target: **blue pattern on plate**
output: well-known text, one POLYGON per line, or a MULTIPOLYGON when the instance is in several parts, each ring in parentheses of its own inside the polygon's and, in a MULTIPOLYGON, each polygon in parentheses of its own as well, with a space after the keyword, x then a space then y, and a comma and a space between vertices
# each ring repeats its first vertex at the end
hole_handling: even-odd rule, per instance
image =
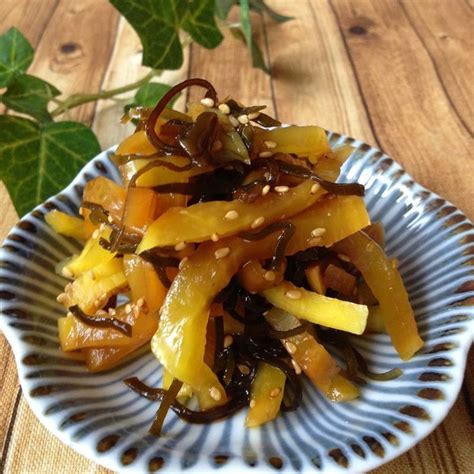
POLYGON ((329 133, 332 146, 351 144, 356 150, 343 168, 342 181, 359 181, 367 187, 366 201, 372 220, 382 220, 385 226, 388 253, 399 260, 401 272, 409 292, 425 347, 409 362, 400 361, 385 335, 353 337, 352 342, 369 362, 375 372, 401 366, 405 374, 399 379, 387 382, 366 381, 360 400, 347 404, 333 404, 306 382, 302 407, 294 413, 283 413, 273 422, 258 429, 244 430, 244 411, 230 419, 207 426, 185 424, 172 413, 167 417, 162 438, 157 440, 146 434, 157 406, 127 390, 121 380, 136 375, 150 385, 160 386, 161 370, 152 356, 143 351, 121 367, 104 374, 87 374, 82 366, 64 356, 58 349, 56 321, 65 311, 54 299, 66 282, 54 272, 55 264, 80 249, 78 243, 54 233, 44 222, 44 214, 54 208, 76 214, 84 184, 98 174, 117 180, 119 176, 109 157, 111 151, 103 153, 85 167, 68 188, 23 218, 11 232, 0 251, 0 326, 13 347, 23 392, 40 421, 62 440, 87 457, 111 469, 119 471, 146 472, 150 470, 204 472, 225 467, 227 472, 308 471, 341 472, 368 471, 396 457, 417 443, 440 423, 456 399, 462 381, 467 353, 472 339, 474 315, 472 282, 474 229, 467 218, 452 205, 419 185, 397 164, 379 151, 351 138, 329 133))

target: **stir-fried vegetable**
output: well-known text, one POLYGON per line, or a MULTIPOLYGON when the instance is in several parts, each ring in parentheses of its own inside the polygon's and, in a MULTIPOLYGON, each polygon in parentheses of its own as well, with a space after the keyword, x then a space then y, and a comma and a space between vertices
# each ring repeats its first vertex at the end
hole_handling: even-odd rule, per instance
POLYGON ((383 316, 386 329, 391 338, 393 344, 403 360, 408 360, 422 347, 423 342, 418 333, 413 311, 408 300, 408 296, 399 273, 385 254, 382 248, 364 232, 358 232, 335 244, 335 249, 347 256, 362 274, 366 282, 379 302, 381 312, 383 316))
POLYGON ((82 251, 57 265, 57 271, 70 280, 56 300, 64 306, 65 316, 58 319, 59 343, 66 356, 85 363, 90 372, 106 371, 151 350, 164 371, 161 387, 149 387, 133 376, 124 381, 129 388, 153 402, 161 402, 149 433, 160 436, 169 409, 190 423, 211 423, 248 406, 246 427, 256 427, 275 419, 280 411, 297 410, 304 395, 301 384, 303 374, 332 402, 349 402, 359 396, 360 375, 380 382, 402 375, 398 367, 381 374, 372 372, 363 358, 344 335, 386 331, 403 360, 411 357, 422 345, 396 260, 390 260, 383 251, 384 233, 381 223, 371 224, 363 199, 364 187, 357 183, 337 183, 341 167, 353 150, 347 145, 333 151, 322 127, 286 127, 262 112, 264 106, 243 106, 231 98, 220 102, 213 86, 203 79, 190 79, 170 89, 152 110, 141 110, 136 132, 121 143, 112 158, 122 177, 121 185, 101 176, 86 183, 78 218, 54 209, 45 220, 55 231, 84 242, 82 251), (185 115, 167 107, 176 94, 191 86, 203 88, 206 96, 200 103, 190 104, 185 115), (340 368, 329 346, 338 345, 347 362, 340 368), (189 407, 197 399, 198 411, 189 407))

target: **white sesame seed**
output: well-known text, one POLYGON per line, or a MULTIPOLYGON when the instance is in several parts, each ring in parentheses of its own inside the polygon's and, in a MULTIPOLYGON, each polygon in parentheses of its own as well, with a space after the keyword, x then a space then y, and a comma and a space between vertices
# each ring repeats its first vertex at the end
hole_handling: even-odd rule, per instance
POLYGON ((346 255, 342 254, 337 254, 337 257, 341 260, 345 262, 349 263, 351 262, 350 258, 346 255))
POLYGON ((263 314, 263 316, 267 316, 269 314, 269 310, 265 311, 261 314, 263 314))
POLYGON ((247 375, 250 374, 250 370, 249 367, 243 364, 238 364, 238 366, 237 366, 239 370, 243 375, 247 375))
POLYGON ((302 373, 302 370, 298 363, 293 359, 291 359, 291 362, 295 371, 296 374, 298 375, 302 373))
POLYGON ((137 307, 141 308, 142 307, 144 306, 145 302, 144 298, 142 297, 138 299, 136 303, 137 307))
POLYGON ((213 233, 211 236, 211 240, 214 242, 217 242, 219 239, 219 235, 217 233, 213 233))
POLYGON ((284 194, 288 192, 289 191, 289 187, 287 186, 277 186, 274 188, 276 192, 280 194, 284 194))
POLYGON ((248 118, 249 120, 253 120, 257 118, 260 114, 260 112, 253 112, 249 114, 248 113, 248 118))
POLYGON ((264 177, 266 181, 269 181, 271 178, 271 173, 267 171, 265 172, 264 173, 264 177))
POLYGON ((99 229, 98 229, 94 230, 94 231, 92 235, 92 239, 97 239, 99 237, 100 233, 99 229))
POLYGON ((273 141, 267 140, 265 140, 264 143, 264 145, 268 148, 272 149, 276 147, 277 145, 277 143, 273 141))
POLYGON ((319 246, 320 243, 321 245, 322 239, 319 237, 315 237, 308 240, 308 244, 313 247, 315 246, 319 246))
POLYGON ((230 248, 228 247, 223 247, 218 249, 214 252, 214 254, 216 259, 220 259, 226 257, 230 252, 230 248))
POLYGON ((101 232, 105 230, 106 226, 106 224, 105 223, 101 223, 99 227, 99 231, 101 232))
POLYGON ((186 255, 180 262, 178 267, 179 269, 180 270, 181 270, 186 262, 187 262, 188 258, 186 255))
POLYGON ((254 220, 251 224, 251 228, 254 229, 258 227, 264 223, 265 219, 263 216, 260 216, 254 220))
POLYGON ((223 114, 228 115, 230 112, 230 107, 225 103, 223 103, 219 105, 218 108, 223 114))
POLYGON ((293 290, 288 290, 285 294, 288 298, 296 300, 301 298, 302 295, 301 291, 295 289, 293 290))
POLYGON ((227 348, 231 346, 233 342, 233 337, 230 335, 226 335, 224 339, 223 344, 224 348, 227 348))
POLYGON ((262 190, 261 194, 263 195, 261 196, 264 196, 269 193, 270 189, 270 185, 265 185, 262 190))
POLYGON ((113 218, 110 214, 107 218, 107 219, 109 223, 113 223, 113 218))
POLYGON ((277 397, 281 392, 281 388, 277 387, 273 389, 270 393, 270 397, 273 398, 277 397))
POLYGON ((217 388, 213 386, 210 390, 209 392, 211 397, 212 398, 217 401, 221 400, 222 396, 220 392, 217 388))
POLYGON ((325 228, 316 228, 311 231, 311 236, 314 237, 320 237, 325 234, 326 230, 325 228))
POLYGON ((230 210, 225 214, 224 218, 228 220, 234 220, 238 218, 239 216, 238 212, 234 210, 230 210))
POLYGON ((265 158, 273 156, 273 153, 270 151, 264 151, 259 153, 259 157, 265 158))
POLYGON ((62 271, 62 275, 67 278, 72 278, 74 275, 71 270, 70 271, 67 267, 63 267, 62 271))
POLYGON ((73 317, 74 316, 71 312, 67 312, 66 316, 69 317, 73 317))
POLYGON ((295 344, 291 342, 287 342, 286 341, 285 346, 289 354, 293 354, 296 353, 297 348, 295 344))
POLYGON ((276 277, 275 272, 271 271, 266 271, 264 275, 264 279, 268 281, 274 281, 276 277))
POLYGON ((230 115, 229 116, 229 120, 232 126, 237 127, 239 126, 239 122, 234 116, 230 115))
POLYGON ((128 314, 130 314, 132 312, 132 308, 131 304, 126 304, 125 308, 125 312, 128 314))
POLYGON ((116 310, 113 308, 109 308, 108 313, 112 316, 114 316, 116 314, 116 310))
POLYGON ((201 99, 200 103, 206 107, 213 107, 214 105, 214 100, 210 98, 205 98, 201 99))
POLYGON ((179 243, 175 245, 175 251, 180 251, 184 249, 185 249, 187 244, 184 242, 179 242, 179 243))
POLYGON ((79 215, 84 216, 84 208, 80 207, 79 210, 79 215))
POLYGON ((138 306, 134 305, 132 307, 133 314, 135 318, 137 318, 140 312, 140 308, 138 306))
POLYGON ((310 192, 312 193, 310 194, 316 194, 320 188, 320 185, 316 183, 314 183, 311 188, 310 192))
POLYGON ((256 405, 256 401, 253 399, 252 399, 249 404, 250 408, 254 408, 256 405))
POLYGON ((64 302, 67 297, 66 293, 62 293, 58 295, 56 299, 57 301, 57 302, 61 303, 64 302))
POLYGON ((249 121, 249 117, 246 115, 240 115, 237 120, 238 120, 239 123, 243 124, 247 124, 249 121))

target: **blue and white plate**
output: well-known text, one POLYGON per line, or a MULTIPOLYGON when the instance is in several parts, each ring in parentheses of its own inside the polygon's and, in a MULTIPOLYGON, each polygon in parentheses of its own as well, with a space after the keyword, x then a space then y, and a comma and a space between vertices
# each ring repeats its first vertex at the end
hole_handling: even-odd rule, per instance
POLYGON ((462 382, 467 353, 472 340, 474 321, 473 291, 474 249, 474 231, 472 223, 453 205, 419 185, 395 162, 378 150, 348 137, 330 133, 332 146, 349 144, 357 149, 345 165, 342 181, 359 181, 367 187, 366 201, 372 220, 382 220, 385 227, 388 253, 398 259, 425 345, 421 352, 409 362, 401 362, 385 334, 353 338, 354 346, 365 356, 374 371, 384 371, 396 367, 404 369, 401 378, 388 382, 366 381, 360 400, 345 404, 332 404, 307 382, 304 386, 303 404, 296 412, 281 414, 275 421, 257 429, 244 429, 244 411, 225 421, 203 426, 186 424, 171 413, 167 417, 162 438, 156 439, 146 434, 158 406, 128 390, 121 380, 135 375, 152 386, 159 386, 162 375, 160 367, 150 353, 144 351, 119 368, 104 374, 89 374, 82 365, 65 357, 58 348, 56 321, 65 311, 55 300, 66 281, 54 272, 56 263, 80 249, 78 243, 54 233, 44 222, 44 215, 54 207, 76 215, 85 183, 100 174, 118 181, 119 176, 109 157, 111 151, 103 152, 85 167, 70 186, 23 218, 12 230, 0 251, 0 325, 13 349, 23 392, 39 420, 60 439, 84 456, 115 471, 133 472, 162 471, 207 472, 215 470, 230 472, 359 472, 376 468, 408 450, 431 432, 444 418, 455 401, 462 382))

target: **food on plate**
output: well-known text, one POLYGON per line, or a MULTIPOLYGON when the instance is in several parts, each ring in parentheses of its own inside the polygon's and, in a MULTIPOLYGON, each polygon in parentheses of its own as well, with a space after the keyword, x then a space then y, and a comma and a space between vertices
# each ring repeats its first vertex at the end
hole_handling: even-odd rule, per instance
POLYGON ((159 436, 168 409, 192 423, 207 423, 248 407, 246 426, 255 428, 275 418, 280 411, 296 410, 302 399, 301 377, 306 376, 330 401, 341 402, 357 399, 363 377, 384 380, 400 376, 398 368, 384 374, 371 373, 364 358, 351 346, 351 339, 370 331, 387 332, 401 359, 408 360, 423 346, 397 264, 385 254, 383 226, 371 222, 363 201, 364 187, 358 183, 336 183, 342 165, 351 152, 351 147, 331 148, 324 130, 316 126, 286 126, 262 112, 264 106, 244 106, 232 99, 219 100, 213 85, 202 79, 190 79, 172 88, 153 109, 135 109, 124 119, 137 119, 136 131, 119 145, 113 158, 123 178, 120 184, 101 176, 86 183, 78 217, 53 210, 45 217, 49 225, 59 233, 83 241, 82 251, 59 264, 57 271, 70 280, 57 299, 65 308, 66 315, 58 320, 60 349, 83 360, 91 372, 106 371, 124 362, 144 346, 150 349, 164 369, 162 387, 151 387, 135 377, 124 381, 132 390, 160 404, 150 432, 159 436), (203 101, 189 104, 185 114, 166 108, 175 95, 191 85, 205 89, 203 101), (336 352, 346 361, 339 364, 336 352))

